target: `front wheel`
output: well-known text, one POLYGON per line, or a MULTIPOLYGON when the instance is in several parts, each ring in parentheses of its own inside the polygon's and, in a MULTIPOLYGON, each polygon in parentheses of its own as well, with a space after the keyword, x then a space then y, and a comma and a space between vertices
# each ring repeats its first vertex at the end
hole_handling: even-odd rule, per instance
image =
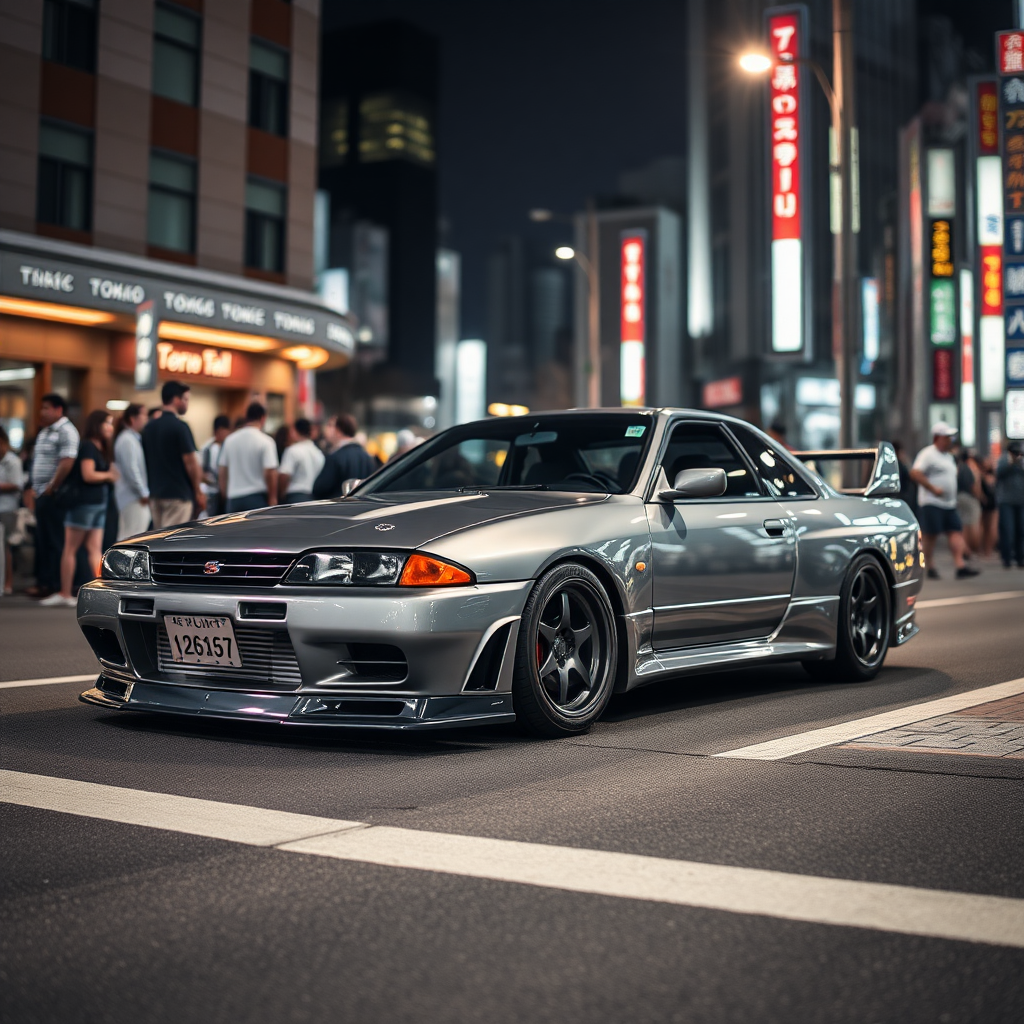
POLYGON ((526 732, 542 737, 560 737, 586 732, 605 709, 613 690, 618 653, 613 608, 601 583, 594 573, 578 563, 567 563, 552 569, 538 580, 524 608, 518 641, 512 691, 517 721, 526 732))
POLYGON ((841 589, 835 660, 803 662, 805 668, 814 679, 854 682, 872 680, 881 669, 888 651, 892 625, 890 591, 884 571, 875 559, 867 555, 860 555, 852 562, 841 589))

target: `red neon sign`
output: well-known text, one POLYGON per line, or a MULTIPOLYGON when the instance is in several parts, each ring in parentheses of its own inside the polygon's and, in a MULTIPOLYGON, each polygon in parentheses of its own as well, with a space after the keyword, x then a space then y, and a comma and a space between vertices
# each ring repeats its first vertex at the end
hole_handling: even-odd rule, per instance
POLYGON ((621 244, 621 342, 643 342, 645 338, 645 238, 641 235, 623 237, 621 244))
POLYGON ((1024 33, 1016 31, 997 33, 998 42, 999 72, 1004 75, 1024 72, 1024 33))
POLYGON ((949 348, 933 350, 933 390, 934 398, 938 401, 948 401, 953 399, 954 395, 953 366, 953 353, 949 348))
POLYGON ((801 235, 800 175, 800 128, 799 69, 794 62, 799 54, 799 16, 795 13, 774 15, 768 19, 770 45, 775 62, 770 81, 772 177, 772 240, 799 239, 801 235))
POLYGON ((986 245, 980 247, 981 279, 981 316, 1002 316, 1004 311, 1003 306, 1003 260, 1002 247, 998 245, 986 245))

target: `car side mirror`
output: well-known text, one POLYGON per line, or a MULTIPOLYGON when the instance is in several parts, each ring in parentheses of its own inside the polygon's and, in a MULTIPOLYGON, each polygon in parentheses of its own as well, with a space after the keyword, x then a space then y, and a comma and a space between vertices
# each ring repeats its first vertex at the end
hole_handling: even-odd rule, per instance
POLYGON ((714 497, 723 495, 727 488, 727 479, 725 470, 721 468, 695 468, 681 471, 676 477, 672 489, 663 490, 658 494, 660 500, 671 501, 691 498, 714 497))
POLYGON ((362 483, 362 479, 358 478, 350 478, 343 481, 341 491, 341 496, 348 496, 358 485, 362 483))

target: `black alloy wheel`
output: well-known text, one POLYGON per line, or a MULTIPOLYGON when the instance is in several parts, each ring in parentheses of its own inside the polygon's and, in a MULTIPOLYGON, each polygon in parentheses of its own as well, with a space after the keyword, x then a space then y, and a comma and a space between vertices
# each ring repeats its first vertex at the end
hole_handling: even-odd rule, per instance
POLYGON ((835 660, 804 662, 805 668, 816 679, 842 681, 867 681, 874 678, 881 669, 888 651, 892 629, 891 593, 885 573, 878 561, 869 555, 860 555, 851 563, 841 589, 835 660))
POLYGON ((527 601, 521 621, 512 690, 517 722, 524 730, 537 736, 556 737, 585 733, 606 707, 614 686, 618 649, 612 606, 603 587, 594 573, 576 562, 557 566, 541 577, 527 601))

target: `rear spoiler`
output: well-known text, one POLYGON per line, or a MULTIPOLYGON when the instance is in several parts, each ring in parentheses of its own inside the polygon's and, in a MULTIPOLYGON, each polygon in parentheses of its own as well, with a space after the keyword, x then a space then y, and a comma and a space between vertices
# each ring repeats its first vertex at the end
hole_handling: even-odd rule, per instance
POLYGON ((871 471, 866 477, 864 485, 859 487, 843 487, 838 489, 844 494, 868 497, 895 495, 900 493, 899 465, 893 445, 883 440, 876 448, 805 451, 792 451, 790 454, 806 463, 819 460, 826 461, 872 461, 871 471))

